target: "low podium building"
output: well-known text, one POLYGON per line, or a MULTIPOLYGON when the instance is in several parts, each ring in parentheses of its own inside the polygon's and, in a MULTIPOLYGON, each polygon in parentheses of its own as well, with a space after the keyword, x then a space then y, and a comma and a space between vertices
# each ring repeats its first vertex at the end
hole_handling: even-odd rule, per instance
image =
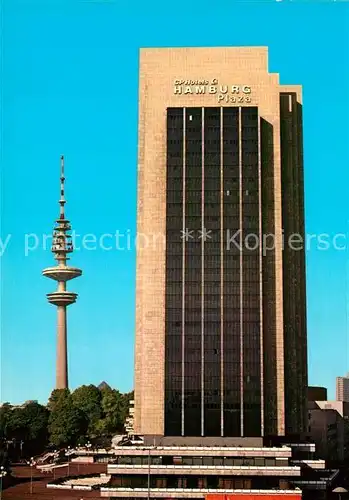
POLYGON ((310 444, 273 447, 231 446, 228 439, 225 445, 190 445, 193 439, 188 439, 189 446, 166 446, 166 440, 158 446, 120 446, 113 450, 114 458, 110 458, 107 470, 111 478, 110 485, 101 488, 101 496, 105 498, 120 499, 150 498, 152 499, 167 498, 204 500, 203 499, 219 500, 226 495, 232 498, 269 498, 280 499, 280 495, 290 499, 321 500, 326 498, 338 472, 325 470, 325 461, 312 459, 316 447, 310 444))

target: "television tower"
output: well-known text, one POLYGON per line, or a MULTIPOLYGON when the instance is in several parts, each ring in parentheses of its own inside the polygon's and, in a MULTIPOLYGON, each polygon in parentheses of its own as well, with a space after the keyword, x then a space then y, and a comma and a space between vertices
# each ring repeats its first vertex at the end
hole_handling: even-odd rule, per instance
POLYGON ((67 338, 67 306, 75 302, 78 294, 66 290, 66 282, 81 275, 83 270, 77 268, 68 266, 67 263, 68 259, 67 254, 73 251, 72 237, 70 233, 71 229, 70 221, 65 218, 65 208, 64 184, 65 180, 64 173, 64 157, 61 155, 61 165, 60 186, 61 190, 59 203, 60 207, 60 215, 53 232, 53 240, 51 249, 57 262, 56 266, 47 268, 43 270, 43 275, 57 281, 57 291, 46 295, 49 302, 57 307, 57 347, 56 370, 56 389, 63 389, 68 388, 67 338))

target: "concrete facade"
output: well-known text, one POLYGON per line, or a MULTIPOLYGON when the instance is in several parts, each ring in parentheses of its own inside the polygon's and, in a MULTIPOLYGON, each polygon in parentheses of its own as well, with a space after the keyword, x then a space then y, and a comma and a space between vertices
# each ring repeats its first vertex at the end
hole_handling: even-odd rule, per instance
POLYGON ((328 462, 333 463, 342 462, 349 459, 349 403, 337 401, 316 401, 308 403, 309 421, 309 426, 308 430, 310 438, 316 443, 316 453, 318 457, 324 459, 328 462))
POLYGON ((339 401, 345 402, 349 402, 349 372, 346 377, 337 377, 336 382, 336 400, 339 401))
MULTIPOLYGON (((139 109, 138 201, 137 229, 138 233, 136 298, 135 385, 135 403, 134 426, 135 434, 163 436, 165 427, 165 306, 166 236, 166 108, 185 107, 258 107, 259 117, 270 125, 272 130, 273 158, 272 186, 273 198, 273 218, 275 222, 275 256, 273 266, 273 297, 270 302, 266 291, 261 293, 261 301, 265 301, 262 311, 269 315, 271 302, 273 320, 269 324, 261 312, 261 359, 262 422, 270 422, 268 430, 261 430, 261 436, 265 433, 278 435, 293 434, 304 430, 306 415, 307 384, 305 306, 305 289, 302 297, 293 296, 282 252, 283 205, 282 194, 282 169, 280 107, 284 104, 291 113, 295 106, 301 107, 301 86, 280 86, 278 74, 268 72, 268 52, 266 47, 142 49, 140 53, 139 109), (299 302, 303 324, 299 328, 301 339, 289 341, 291 334, 285 330, 285 322, 292 324, 297 313, 288 308, 284 318, 284 297, 288 292, 283 289, 285 280, 293 303, 299 302), (197 78, 207 80, 205 93, 195 91, 197 78), (240 89, 246 85, 251 89, 247 100, 240 89), (194 89, 193 93, 186 93, 186 79, 193 80, 189 86, 194 89), (289 404, 285 394, 285 384, 289 384, 289 404), (271 386, 276 388, 269 394, 271 386), (300 349, 297 356, 294 349, 300 349), (226 84, 230 89, 225 93, 226 84), (232 97, 237 100, 227 102, 232 97)), ((304 215, 302 211, 302 194, 299 194, 299 224, 304 227, 304 215)), ((302 170, 296 174, 302 178, 302 170)), ((304 266, 304 260, 296 266, 304 266)))

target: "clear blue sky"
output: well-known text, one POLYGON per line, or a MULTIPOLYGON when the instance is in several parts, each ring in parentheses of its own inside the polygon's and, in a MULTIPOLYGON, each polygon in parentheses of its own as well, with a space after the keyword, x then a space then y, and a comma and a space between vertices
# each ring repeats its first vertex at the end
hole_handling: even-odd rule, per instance
MULTIPOLYGON (((54 263, 50 252, 40 249, 24 256, 24 234, 29 233, 45 234, 50 232, 57 214, 59 155, 65 153, 67 181, 67 214, 77 232, 99 234, 129 230, 134 234, 136 218, 137 109, 138 89, 138 51, 141 46, 194 46, 257 45, 269 46, 270 71, 279 72, 283 84, 302 84, 304 89, 304 113, 306 224, 308 233, 349 233, 349 148, 348 144, 349 78, 349 43, 348 39, 349 3, 334 2, 256 1, 143 2, 54 0, 3 0, 3 57, 2 155, 3 171, 1 236, 13 235, 2 258, 1 295, 2 401, 20 402, 29 399, 46 400, 54 384, 55 362, 55 308, 47 303, 45 294, 54 290, 55 283, 41 277, 41 269, 54 263)), ((97 384, 103 380, 123 391, 132 390, 135 298, 135 251, 82 250, 74 254, 73 263, 83 268, 83 277, 71 282, 69 287, 80 294, 78 302, 69 308, 69 346, 70 386, 74 388, 84 383, 97 384)), ((327 385, 333 398, 335 377, 348 371, 348 251, 314 249, 307 254, 309 365, 310 384, 327 385)))

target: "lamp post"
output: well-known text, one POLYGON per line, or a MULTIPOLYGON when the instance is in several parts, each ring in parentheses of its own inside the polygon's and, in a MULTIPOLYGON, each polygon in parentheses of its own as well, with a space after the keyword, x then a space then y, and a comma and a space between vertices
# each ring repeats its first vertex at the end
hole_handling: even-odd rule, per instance
POLYGON ((2 499, 3 480, 3 477, 5 477, 7 473, 2 465, 0 468, 0 500, 2 499))
POLYGON ((56 455, 57 451, 55 448, 52 453, 53 453, 52 460, 52 467, 51 471, 53 475, 53 480, 55 480, 55 471, 56 459, 56 455))
MULTIPOLYGON (((92 445, 90 441, 88 441, 85 446, 86 446, 88 452, 92 451, 91 450, 92 445)), ((90 456, 89 452, 88 455, 89 456, 90 456)), ((84 469, 86 467, 85 465, 84 469)))
POLYGON ((33 457, 31 457, 30 462, 31 475, 30 488, 30 494, 34 493, 33 492, 33 469, 34 461, 33 457))
POLYGON ((67 452, 68 458, 68 478, 70 474, 70 446, 68 446, 68 454, 67 452))

